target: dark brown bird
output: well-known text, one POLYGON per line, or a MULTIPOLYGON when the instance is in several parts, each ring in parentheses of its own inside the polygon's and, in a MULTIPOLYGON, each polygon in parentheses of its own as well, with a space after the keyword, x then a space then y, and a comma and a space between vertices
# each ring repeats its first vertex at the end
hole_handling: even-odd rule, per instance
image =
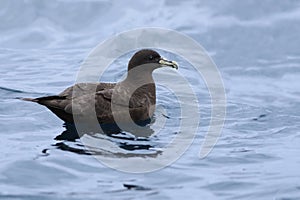
POLYGON ((96 114, 97 119, 100 124, 107 124, 114 123, 116 118, 120 121, 125 122, 130 120, 126 117, 129 109, 130 118, 135 122, 143 121, 152 117, 155 109, 156 99, 156 93, 155 84, 151 73, 156 69, 164 66, 168 66, 173 68, 178 69, 177 63, 173 61, 169 61, 163 58, 155 51, 148 49, 144 49, 135 53, 128 63, 128 69, 127 76, 123 81, 116 83, 78 83, 66 89, 58 95, 35 98, 23 98, 23 100, 35 102, 45 106, 61 119, 66 122, 73 123, 75 117, 85 118, 87 121, 96 114))

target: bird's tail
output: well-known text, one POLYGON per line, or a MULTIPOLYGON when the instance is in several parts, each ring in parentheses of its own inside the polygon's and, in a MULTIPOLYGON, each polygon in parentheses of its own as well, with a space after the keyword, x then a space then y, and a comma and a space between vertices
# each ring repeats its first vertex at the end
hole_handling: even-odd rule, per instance
POLYGON ((20 100, 34 102, 38 102, 38 100, 34 98, 24 98, 18 97, 15 99, 20 99, 20 100))

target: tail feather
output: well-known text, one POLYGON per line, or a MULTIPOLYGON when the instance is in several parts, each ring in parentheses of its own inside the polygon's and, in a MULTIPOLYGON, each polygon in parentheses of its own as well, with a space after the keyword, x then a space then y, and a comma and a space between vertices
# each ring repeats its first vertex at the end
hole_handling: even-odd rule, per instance
POLYGON ((25 100, 23 101, 37 102, 41 102, 47 100, 45 101, 49 100, 60 99, 64 99, 67 97, 63 96, 59 96, 55 95, 56 96, 50 96, 35 98, 16 98, 18 99, 25 100))
POLYGON ((53 100, 58 99, 56 100, 61 99, 66 99, 66 96, 62 96, 54 95, 55 96, 50 96, 40 97, 33 100, 39 101, 44 100, 53 100))
POLYGON ((38 99, 32 98, 17 98, 20 99, 24 101, 37 102, 38 102, 38 99))

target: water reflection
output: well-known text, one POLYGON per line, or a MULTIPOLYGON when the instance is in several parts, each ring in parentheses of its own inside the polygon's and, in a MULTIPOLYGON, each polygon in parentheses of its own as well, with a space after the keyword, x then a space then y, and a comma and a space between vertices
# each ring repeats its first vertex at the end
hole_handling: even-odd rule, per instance
POLYGON ((155 157, 162 153, 160 149, 155 149, 155 143, 153 140, 155 131, 151 128, 151 124, 155 123, 153 118, 153 122, 149 120, 138 123, 139 131, 133 130, 133 127, 129 127, 123 126, 121 127, 126 127, 126 130, 121 130, 116 124, 112 124, 100 125, 103 131, 104 132, 99 133, 99 129, 95 130, 90 128, 89 124, 80 125, 82 130, 83 125, 86 129, 85 133, 82 131, 77 131, 75 124, 69 123, 64 123, 63 125, 65 129, 64 131, 55 137, 55 140, 62 140, 52 145, 61 150, 72 152, 78 154, 91 155, 112 156, 116 156, 120 158, 125 157, 155 157), (88 140, 88 145, 84 142, 85 146, 79 139, 88 140), (106 144, 105 146, 96 144, 106 144))

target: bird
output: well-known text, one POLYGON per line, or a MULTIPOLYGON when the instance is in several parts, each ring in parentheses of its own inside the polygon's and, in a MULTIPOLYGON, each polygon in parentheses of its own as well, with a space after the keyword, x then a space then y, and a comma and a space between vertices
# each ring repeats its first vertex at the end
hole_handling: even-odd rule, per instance
POLYGON ((34 98, 21 98, 23 100, 37 103, 46 107, 62 120, 67 123, 74 123, 76 117, 86 118, 88 122, 90 115, 88 114, 91 110, 95 110, 96 116, 99 123, 103 125, 116 123, 115 118, 117 118, 123 122, 132 121, 138 124, 138 123, 152 118, 155 110, 156 100, 156 88, 152 73, 155 70, 162 67, 170 67, 178 70, 178 66, 177 62, 168 60, 164 58, 157 52, 151 49, 141 49, 134 54, 129 61, 127 67, 127 74, 123 80, 116 83, 101 82, 93 83, 77 83, 67 88, 57 95, 34 98), (128 110, 131 119, 128 119, 128 110))

